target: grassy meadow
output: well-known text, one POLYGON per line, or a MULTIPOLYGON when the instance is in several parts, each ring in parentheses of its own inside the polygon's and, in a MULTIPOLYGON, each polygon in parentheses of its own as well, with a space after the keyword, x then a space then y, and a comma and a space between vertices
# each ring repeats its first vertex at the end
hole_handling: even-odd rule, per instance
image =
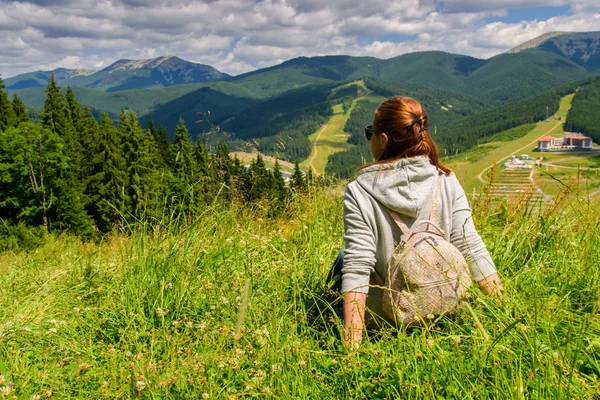
POLYGON ((326 290, 325 277, 332 261, 343 244, 342 201, 343 187, 330 188, 312 187, 289 204, 287 214, 278 219, 267 219, 261 209, 234 205, 228 208, 210 207, 199 219, 185 223, 170 221, 152 228, 137 224, 128 234, 116 234, 97 242, 85 242, 69 235, 49 236, 39 248, 8 252, 0 254, 0 397, 23 399, 56 398, 240 398, 415 398, 497 399, 546 398, 588 399, 600 395, 600 326, 598 308, 600 285, 600 233, 598 204, 563 195, 554 206, 534 214, 522 204, 492 209, 484 195, 473 204, 476 223, 496 262, 506 289, 503 302, 487 298, 474 289, 469 307, 454 318, 438 322, 426 328, 372 333, 357 352, 342 346, 336 296, 326 290))
POLYGON ((313 145, 311 153, 307 159, 300 164, 303 169, 307 170, 311 168, 318 174, 323 175, 330 154, 341 151, 354 147, 346 141, 349 135, 343 130, 357 101, 363 98, 359 98, 352 101, 350 108, 345 113, 342 104, 337 104, 333 106, 333 115, 330 119, 327 124, 323 125, 318 131, 309 136, 309 139, 313 145))

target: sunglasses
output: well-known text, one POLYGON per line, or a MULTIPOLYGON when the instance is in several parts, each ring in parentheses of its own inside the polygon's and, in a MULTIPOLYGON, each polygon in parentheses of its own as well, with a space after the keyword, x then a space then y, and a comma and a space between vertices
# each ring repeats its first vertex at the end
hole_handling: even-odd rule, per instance
POLYGON ((369 126, 365 126, 364 129, 365 135, 368 141, 370 141, 373 134, 373 129, 372 125, 367 125, 369 126))
MULTIPOLYGON (((364 127, 364 129, 365 135, 368 141, 370 141, 374 132, 373 129, 373 125, 369 125, 364 127)), ((402 128, 408 131, 413 128, 413 127, 419 119, 420 117, 421 116, 417 116, 410 125, 405 128, 402 128)), ((421 131, 426 130, 426 128, 422 128, 421 131)))

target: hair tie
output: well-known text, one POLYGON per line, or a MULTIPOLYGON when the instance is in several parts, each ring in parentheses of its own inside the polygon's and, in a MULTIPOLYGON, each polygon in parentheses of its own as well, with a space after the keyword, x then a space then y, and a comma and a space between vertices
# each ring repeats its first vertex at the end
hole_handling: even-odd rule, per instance
POLYGON ((426 127, 422 127, 419 131, 419 133, 421 133, 428 130, 428 128, 426 127))
POLYGON ((408 131, 413 128, 413 127, 418 121, 421 117, 422 116, 419 116, 415 117, 415 118, 410 125, 405 128, 408 131))

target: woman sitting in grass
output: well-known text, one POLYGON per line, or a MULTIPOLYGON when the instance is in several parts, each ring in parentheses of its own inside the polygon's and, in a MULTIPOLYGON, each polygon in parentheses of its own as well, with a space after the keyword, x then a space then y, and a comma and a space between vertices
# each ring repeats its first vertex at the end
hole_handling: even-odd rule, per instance
POLYGON ((383 309, 384 278, 389 267, 389 262, 403 236, 401 226, 415 228, 425 208, 431 210, 434 194, 439 200, 436 210, 440 217, 438 226, 443 230, 445 240, 456 247, 468 262, 471 276, 486 294, 500 293, 502 287, 492 259, 474 226, 471 211, 464 191, 453 172, 440 162, 436 146, 429 133, 427 113, 420 103, 411 98, 399 96, 384 101, 375 112, 373 124, 365 129, 375 161, 362 167, 357 174, 356 180, 348 184, 344 199, 345 247, 336 260, 335 269, 341 273, 341 290, 344 295, 344 319, 346 344, 356 347, 360 344, 364 326, 379 327, 382 322, 398 326, 383 309), (369 310, 365 324, 365 308, 369 310))

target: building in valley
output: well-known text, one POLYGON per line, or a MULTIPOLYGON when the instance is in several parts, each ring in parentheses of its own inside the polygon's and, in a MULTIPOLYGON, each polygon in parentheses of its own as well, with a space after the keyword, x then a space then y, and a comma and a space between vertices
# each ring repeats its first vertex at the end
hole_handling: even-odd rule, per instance
POLYGON ((580 133, 566 133, 563 137, 557 138, 550 136, 544 136, 538 140, 538 144, 537 151, 545 152, 548 151, 571 151, 592 150, 592 139, 580 133))

